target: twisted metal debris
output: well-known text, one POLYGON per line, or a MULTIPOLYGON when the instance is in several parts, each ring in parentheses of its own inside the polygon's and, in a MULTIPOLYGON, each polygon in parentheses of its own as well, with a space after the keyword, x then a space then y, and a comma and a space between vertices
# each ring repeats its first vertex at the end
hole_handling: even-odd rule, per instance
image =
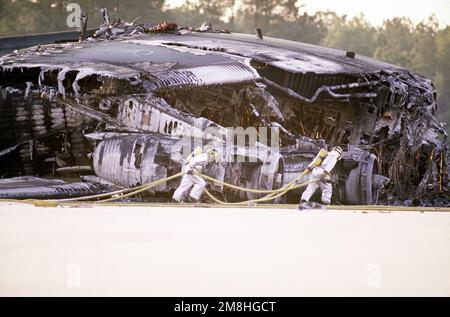
MULTIPOLYGON (((294 179, 321 147, 340 145, 346 150, 334 176, 334 202, 354 204, 427 204, 446 205, 450 203, 449 192, 447 136, 434 115, 437 109, 435 88, 430 80, 402 68, 362 56, 322 47, 282 40, 216 31, 208 23, 197 29, 166 23, 153 25, 111 20, 104 10, 104 24, 89 37, 84 25, 81 41, 40 45, 15 51, 0 58, 0 177, 4 178, 28 175, 65 178, 83 175, 90 182, 126 187, 142 184, 174 175, 180 171, 183 158, 188 155, 179 144, 180 137, 213 127, 225 133, 227 127, 260 128, 275 128, 279 130, 281 147, 276 151, 251 141, 241 147, 237 145, 223 155, 243 159, 224 162, 220 169, 211 172, 218 179, 249 188, 277 189, 294 179), (92 167, 93 172, 79 166, 92 167)), ((178 185, 174 181, 161 184, 153 189, 153 197, 166 197, 178 185)), ((255 197, 224 188, 223 197, 229 201, 255 197)), ((287 195, 287 202, 296 202, 298 192, 287 195)))

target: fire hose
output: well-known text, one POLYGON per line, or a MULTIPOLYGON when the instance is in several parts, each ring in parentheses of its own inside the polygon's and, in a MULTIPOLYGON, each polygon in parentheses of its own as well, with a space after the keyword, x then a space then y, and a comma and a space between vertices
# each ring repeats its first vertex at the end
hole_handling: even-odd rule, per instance
MULTIPOLYGON (((146 191, 162 183, 184 176, 185 172, 181 172, 174 175, 145 184, 133 187, 100 194, 86 196, 73 198, 49 200, 32 199, 18 200, 15 201, 30 203, 38 205, 55 204, 62 202, 80 202, 84 201, 97 204, 105 203, 119 200, 133 196, 146 191)), ((254 193, 257 194, 267 194, 260 198, 238 202, 227 202, 220 200, 212 195, 206 188, 205 193, 210 199, 219 204, 236 205, 243 205, 254 204, 260 202, 267 202, 278 198, 286 194, 290 191, 303 187, 313 182, 317 181, 317 179, 310 180, 302 183, 297 183, 307 174, 307 170, 305 170, 295 179, 286 185, 280 188, 272 190, 265 190, 255 189, 238 186, 224 182, 201 173, 196 174, 211 182, 220 184, 231 189, 254 193)))
MULTIPOLYGON (((270 201, 282 196, 291 190, 305 186, 310 183, 317 180, 311 180, 307 182, 299 184, 295 183, 303 177, 307 173, 308 172, 304 171, 295 179, 285 186, 281 188, 273 190, 261 190, 242 187, 230 184, 205 175, 201 173, 197 173, 197 175, 202 177, 207 180, 214 182, 233 189, 249 192, 261 194, 267 194, 266 196, 256 199, 249 200, 240 202, 231 203, 219 200, 215 197, 206 189, 205 190, 206 195, 215 202, 221 204, 230 204, 237 205, 254 203, 261 202, 270 201)), ((143 187, 132 191, 124 195, 112 197, 104 200, 96 201, 96 203, 102 203, 109 202, 129 197, 137 194, 147 190, 163 182, 174 179, 180 177, 184 175, 184 173, 180 173, 170 177, 159 180, 146 185, 143 187)))

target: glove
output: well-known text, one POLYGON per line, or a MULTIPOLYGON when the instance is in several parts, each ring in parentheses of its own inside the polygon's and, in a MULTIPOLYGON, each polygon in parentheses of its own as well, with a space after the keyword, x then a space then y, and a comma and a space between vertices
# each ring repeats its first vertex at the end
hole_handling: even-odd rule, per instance
POLYGON ((212 190, 218 192, 222 192, 223 190, 223 189, 220 185, 216 184, 210 184, 211 191, 212 190))
POLYGON ((191 168, 188 172, 189 175, 197 175, 201 173, 198 169, 194 168, 191 168))
POLYGON ((325 172, 323 172, 320 174, 316 176, 321 180, 325 179, 327 175, 325 172))

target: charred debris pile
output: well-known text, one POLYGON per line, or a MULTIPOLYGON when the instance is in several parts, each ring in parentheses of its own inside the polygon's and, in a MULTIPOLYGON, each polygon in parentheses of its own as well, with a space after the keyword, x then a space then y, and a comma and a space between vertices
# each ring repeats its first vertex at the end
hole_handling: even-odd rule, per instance
MULTIPOLYGON (((176 174, 180 171, 183 158, 188 155, 180 144, 180 139, 195 130, 205 131, 209 126, 225 131, 227 127, 260 128, 277 128, 281 132, 277 151, 256 141, 233 147, 222 154, 224 158, 242 158, 223 161, 221 168, 211 172, 216 178, 242 186, 267 189, 277 188, 295 178, 322 147, 340 145, 346 151, 333 176, 334 202, 344 204, 412 204, 446 206, 450 205, 449 192, 447 136, 436 118, 436 91, 431 81, 405 69, 349 52, 290 41, 217 31, 207 24, 197 29, 177 27, 173 24, 148 25, 118 21, 110 23, 106 12, 105 23, 95 33, 95 37, 88 37, 84 26, 80 41, 35 46, 13 52, 0 58, 0 198, 45 197, 70 197, 96 193, 118 187, 134 186, 176 174)), ((161 184, 141 200, 165 199, 177 187, 177 181, 161 184)), ((252 196, 225 189, 222 194, 227 201, 238 201, 252 196)), ((286 202, 298 202, 299 192, 292 192, 282 199, 286 202)))

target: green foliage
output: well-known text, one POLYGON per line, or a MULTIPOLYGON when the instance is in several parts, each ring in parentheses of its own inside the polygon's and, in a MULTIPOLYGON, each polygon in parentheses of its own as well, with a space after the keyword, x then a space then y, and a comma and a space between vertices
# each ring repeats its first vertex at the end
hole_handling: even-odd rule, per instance
POLYGON ((365 20, 363 14, 348 21, 345 17, 334 16, 332 21, 330 21, 330 26, 326 36, 323 41, 326 46, 357 52, 360 54, 372 57, 377 47, 377 30, 373 27, 365 20))
POLYGON ((411 52, 414 46, 414 36, 413 32, 414 28, 412 22, 406 18, 393 18, 395 19, 385 21, 382 26, 378 31, 377 47, 374 53, 375 58, 390 62, 394 64, 410 68, 412 65, 411 56, 411 52))
MULTIPOLYGON (((438 101, 440 106, 439 113, 439 119, 445 122, 450 125, 450 26, 447 26, 446 28, 439 31, 436 36, 436 50, 437 60, 436 75, 434 79, 435 84, 438 92, 438 101)), ((450 134, 450 126, 447 127, 447 130, 450 134)))
MULTIPOLYGON (((313 15, 299 15, 300 2, 296 0, 188 0, 183 6, 173 9, 165 9, 165 0, 12 0, 0 0, 0 36, 65 30, 67 14, 66 7, 68 3, 75 2, 80 4, 83 10, 89 14, 89 27, 94 27, 100 24, 102 20, 99 10, 107 4, 112 19, 120 18, 129 21, 141 16, 140 22, 157 23, 163 21, 176 22, 180 25, 200 26, 205 21, 212 23, 216 29, 228 29, 236 32, 253 33, 256 27, 262 28, 264 35, 338 48, 369 56, 411 69, 432 79, 437 89, 439 106, 438 115, 440 120, 450 124, 450 25, 440 30, 434 15, 416 26, 408 18, 402 17, 386 20, 381 27, 376 28, 369 24, 362 15, 349 19, 345 16, 340 16, 333 12, 318 12, 313 15)), ((446 128, 450 134, 450 127, 446 128)))
POLYGON ((141 22, 159 21, 163 13, 162 9, 166 0, 129 0, 125 1, 121 0, 0 0, 0 36, 20 34, 27 34, 68 30, 66 20, 69 13, 66 9, 69 3, 79 3, 83 11, 89 14, 89 23, 90 27, 98 26, 102 21, 100 10, 103 6, 108 6, 109 12, 112 19, 120 19, 131 21, 138 17, 142 17, 141 22))

